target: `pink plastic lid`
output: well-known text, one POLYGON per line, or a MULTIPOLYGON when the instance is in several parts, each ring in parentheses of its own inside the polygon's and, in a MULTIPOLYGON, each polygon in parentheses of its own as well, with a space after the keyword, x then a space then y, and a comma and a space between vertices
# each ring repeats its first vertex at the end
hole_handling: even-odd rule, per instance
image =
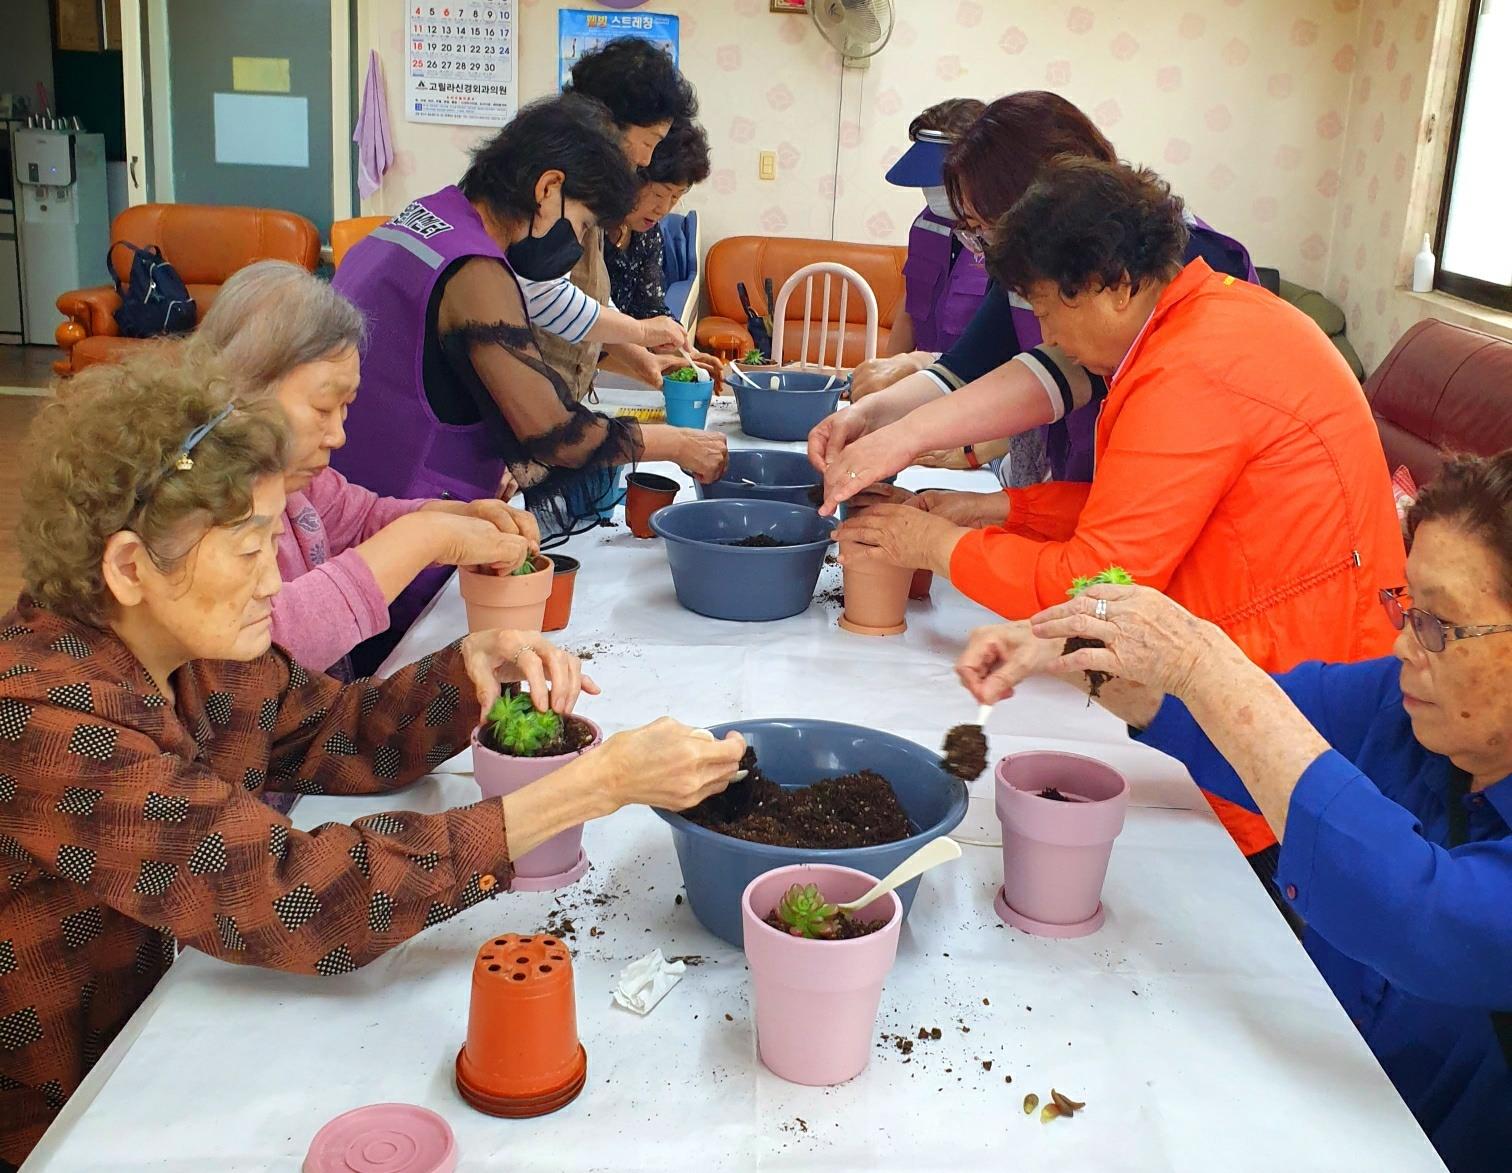
POLYGON ((457 1165, 457 1149, 451 1128, 439 1114, 415 1105, 391 1103, 371 1105, 348 1111, 328 1122, 314 1137, 302 1167, 303 1173, 453 1173, 457 1165))

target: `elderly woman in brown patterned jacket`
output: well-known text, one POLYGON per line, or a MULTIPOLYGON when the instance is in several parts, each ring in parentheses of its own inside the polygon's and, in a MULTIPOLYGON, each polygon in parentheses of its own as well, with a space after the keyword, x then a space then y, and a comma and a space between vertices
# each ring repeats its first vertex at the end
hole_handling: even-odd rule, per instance
POLYGON ((172 349, 80 374, 44 410, 32 435, 20 534, 27 589, 17 608, 0 620, 0 875, 0 1127, 0 1165, 19 1164, 99 1055, 184 944, 229 961, 326 976, 347 973, 409 937, 508 887, 512 859, 567 827, 637 801, 680 810, 727 785, 744 749, 738 738, 718 742, 668 719, 622 734, 519 793, 436 814, 381 814, 304 833, 259 798, 265 789, 311 794, 380 794, 411 782, 467 746, 470 729, 505 681, 526 680, 536 705, 567 713, 582 691, 597 692, 576 661, 532 633, 478 633, 385 679, 343 684, 304 670, 270 643, 270 600, 280 587, 274 544, 283 509, 283 422, 270 405, 228 407, 215 373, 172 349))

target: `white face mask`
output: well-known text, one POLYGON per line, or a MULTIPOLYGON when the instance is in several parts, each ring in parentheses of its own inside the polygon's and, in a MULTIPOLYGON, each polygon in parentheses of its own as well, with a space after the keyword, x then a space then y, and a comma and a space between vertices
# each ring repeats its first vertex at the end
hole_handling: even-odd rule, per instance
POLYGON ((952 207, 945 188, 941 186, 923 188, 926 203, 930 211, 939 217, 953 222, 956 218, 956 214, 952 207))

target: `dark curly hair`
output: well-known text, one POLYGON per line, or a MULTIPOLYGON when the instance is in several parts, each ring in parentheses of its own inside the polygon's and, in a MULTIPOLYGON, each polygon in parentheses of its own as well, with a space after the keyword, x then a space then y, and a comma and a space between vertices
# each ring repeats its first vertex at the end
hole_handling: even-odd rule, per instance
POLYGON ((1512 448, 1493 456, 1457 455, 1447 462, 1436 479, 1423 488, 1407 516, 1409 542, 1423 522, 1433 520, 1449 521, 1484 542, 1499 561, 1502 571, 1500 592, 1504 600, 1512 603, 1512 448))
POLYGON ((537 211, 535 189, 540 176, 548 170, 562 171, 564 196, 585 203, 602 224, 622 221, 635 203, 639 182, 624 155, 613 119, 605 105, 583 95, 567 95, 539 100, 524 107, 497 135, 474 151, 471 163, 459 184, 462 194, 502 219, 531 219, 537 211))
POLYGON ((656 147, 649 165, 640 171, 645 182, 692 187, 707 179, 711 171, 710 151, 707 135, 698 123, 688 120, 678 120, 673 123, 668 133, 656 147))
POLYGON ((912 142, 920 130, 929 130, 944 133, 954 139, 960 137, 987 109, 986 103, 974 98, 954 98, 942 101, 926 108, 911 121, 907 135, 912 142))
POLYGON ((157 568, 165 574, 183 562, 209 528, 237 523, 251 514, 255 481, 283 473, 288 451, 284 419, 275 399, 238 407, 213 427, 194 449, 190 469, 177 468, 174 459, 189 434, 218 415, 227 403, 230 387, 219 365, 179 341, 136 350, 125 361, 93 365, 61 384, 33 424, 28 437, 17 542, 21 552, 26 593, 43 607, 83 622, 104 627, 110 606, 102 568, 107 539, 123 529, 138 534, 157 568))
POLYGON ((673 63, 669 55, 645 38, 628 37, 613 40, 581 57, 573 66, 565 93, 579 93, 604 102, 619 127, 651 127, 662 123, 693 119, 699 110, 695 89, 673 63))
POLYGON ((1065 298, 1114 286, 1127 279, 1135 291, 1148 281, 1169 281, 1182 267, 1189 233, 1184 220, 1184 203, 1155 171, 1081 157, 1066 156, 1053 161, 999 221, 992 234, 987 257, 988 271, 1001 286, 1023 294, 1037 282, 1053 282, 1065 298))
POLYGON ((1060 95, 1045 91, 1023 91, 995 100, 965 129, 950 150, 943 165, 944 186, 957 215, 963 218, 968 205, 988 225, 997 220, 1023 195, 1039 170, 1056 157, 1070 154, 1116 163, 1117 151, 1080 109, 1060 95))

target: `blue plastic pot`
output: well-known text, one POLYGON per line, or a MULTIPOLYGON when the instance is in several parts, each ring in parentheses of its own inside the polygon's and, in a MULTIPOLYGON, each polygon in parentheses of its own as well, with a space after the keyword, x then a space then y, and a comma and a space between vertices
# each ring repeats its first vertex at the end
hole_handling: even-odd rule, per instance
POLYGON ((729 382, 735 391, 742 430, 749 436, 780 441, 804 440, 816 425, 836 410, 839 400, 850 384, 849 376, 837 377, 827 390, 822 390, 830 381, 830 375, 809 371, 756 370, 749 373, 757 386, 753 388, 740 378, 734 378, 729 382), (774 376, 778 381, 777 390, 768 389, 774 376))
POLYGON ((729 451, 727 471, 724 478, 708 485, 695 485, 699 498, 730 498, 779 501, 816 508, 809 494, 811 489, 823 484, 823 477, 809 462, 805 454, 777 449, 746 449, 729 451))
MULTIPOLYGON (((719 834, 664 810, 656 812, 671 828, 689 904, 702 926, 738 949, 743 945, 740 903, 743 890, 756 876, 783 865, 821 863, 851 867, 881 878, 926 841, 950 832, 963 820, 968 803, 966 783, 942 770, 939 753, 889 733, 848 724, 809 719, 771 719, 735 722, 711 728, 717 738, 735 729, 755 748, 761 771, 784 787, 797 788, 825 779, 869 769, 888 779, 917 833, 894 844, 839 850, 797 849, 759 844, 719 834)), ((917 878, 898 889, 906 919, 920 882, 917 878)))
POLYGON ((704 429, 714 386, 712 379, 691 383, 664 379, 663 384, 667 422, 670 426, 698 429, 704 429))
POLYGON ((651 528, 664 539, 677 599, 687 609, 713 618, 740 621, 771 621, 802 613, 810 604, 836 521, 820 517, 812 507, 756 500, 694 500, 667 505, 650 516, 651 528), (767 534, 780 542, 799 544, 770 548, 744 548, 727 544, 758 534, 767 534))

